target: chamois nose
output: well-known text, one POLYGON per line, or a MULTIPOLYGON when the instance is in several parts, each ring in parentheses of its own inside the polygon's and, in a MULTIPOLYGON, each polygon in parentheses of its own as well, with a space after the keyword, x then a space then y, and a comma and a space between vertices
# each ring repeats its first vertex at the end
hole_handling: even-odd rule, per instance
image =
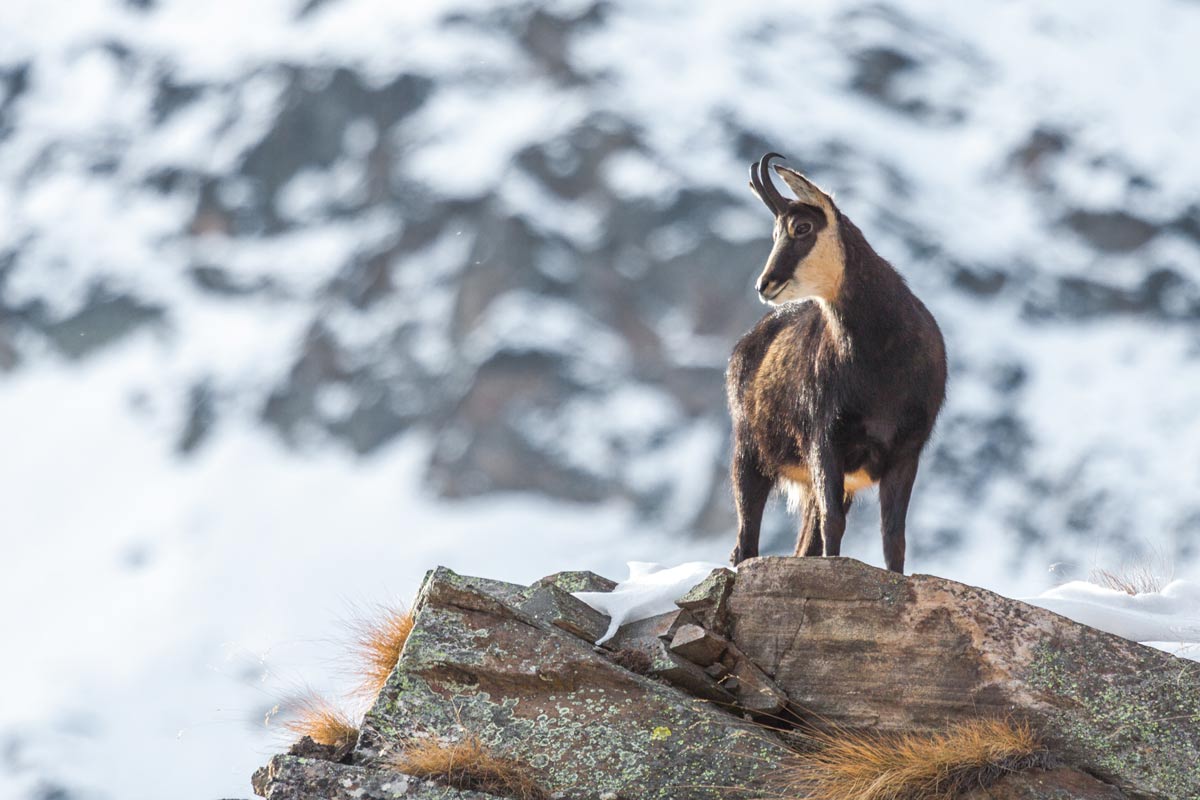
POLYGON ((765 278, 761 278, 756 285, 756 289, 759 295, 764 298, 769 299, 775 296, 779 291, 781 287, 781 282, 776 280, 772 280, 765 278))

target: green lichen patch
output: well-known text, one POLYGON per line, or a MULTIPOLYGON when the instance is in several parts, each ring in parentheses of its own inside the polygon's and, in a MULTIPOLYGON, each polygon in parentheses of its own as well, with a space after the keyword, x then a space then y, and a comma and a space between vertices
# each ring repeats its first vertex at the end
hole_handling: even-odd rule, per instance
POLYGON ((1047 738, 1106 780, 1138 791, 1170 798, 1200 798, 1200 665, 1132 644, 1125 648, 1131 663, 1124 670, 1100 673, 1095 666, 1113 658, 1111 643, 1102 641, 1103 633, 1081 635, 1076 643, 1052 642, 1038 646, 1026 677, 1031 687, 1054 697, 1039 713, 1045 717, 1040 726, 1047 738))
POLYGON ((597 800, 603 794, 659 800, 707 800, 730 796, 732 787, 753 786, 785 752, 770 736, 703 701, 619 667, 587 643, 496 601, 440 569, 421 593, 424 600, 400 663, 364 722, 366 744, 357 754, 363 763, 376 763, 414 736, 472 734, 503 754, 532 765, 541 786, 579 800, 597 800))

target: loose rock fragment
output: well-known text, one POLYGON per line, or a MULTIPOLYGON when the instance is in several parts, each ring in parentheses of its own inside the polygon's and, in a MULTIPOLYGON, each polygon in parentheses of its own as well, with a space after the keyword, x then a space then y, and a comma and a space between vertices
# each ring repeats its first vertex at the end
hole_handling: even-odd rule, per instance
POLYGON ((734 645, 729 644, 723 654, 721 663, 729 672, 729 677, 722 682, 722 686, 734 692, 737 706, 745 711, 758 715, 777 715, 787 707, 788 695, 734 645))
POLYGON ((730 673, 724 665, 719 662, 717 662, 705 668, 705 672, 711 677, 719 681, 730 673))
POLYGON ((702 667, 706 667, 717 661, 724 652, 728 644, 725 639, 695 624, 684 624, 677 629, 671 641, 670 648, 672 652, 702 667))
POLYGON ((705 672, 703 668, 673 653, 662 639, 655 638, 643 641, 640 649, 650 657, 649 674, 663 679, 683 689, 692 695, 727 706, 735 705, 735 696, 705 672))
POLYGON ((728 599, 732 591, 736 575, 731 569, 717 569, 678 600, 677 605, 691 612, 694 619, 703 627, 720 635, 726 635, 728 628, 728 599))

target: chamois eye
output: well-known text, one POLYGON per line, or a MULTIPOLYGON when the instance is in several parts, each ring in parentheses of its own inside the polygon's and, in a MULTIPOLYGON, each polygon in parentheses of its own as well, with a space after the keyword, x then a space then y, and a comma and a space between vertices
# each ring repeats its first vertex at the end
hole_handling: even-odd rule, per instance
POLYGON ((813 225, 809 222, 793 222, 790 226, 790 235, 794 238, 805 236, 812 231, 813 225))

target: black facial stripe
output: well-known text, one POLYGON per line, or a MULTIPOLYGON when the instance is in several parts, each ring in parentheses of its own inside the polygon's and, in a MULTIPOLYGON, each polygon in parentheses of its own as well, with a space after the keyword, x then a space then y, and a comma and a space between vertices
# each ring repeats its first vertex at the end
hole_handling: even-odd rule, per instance
POLYGON ((767 283, 782 282, 793 278, 796 271, 802 262, 812 250, 815 244, 815 236, 808 236, 797 239, 787 239, 786 243, 781 246, 770 262, 767 274, 767 283))

